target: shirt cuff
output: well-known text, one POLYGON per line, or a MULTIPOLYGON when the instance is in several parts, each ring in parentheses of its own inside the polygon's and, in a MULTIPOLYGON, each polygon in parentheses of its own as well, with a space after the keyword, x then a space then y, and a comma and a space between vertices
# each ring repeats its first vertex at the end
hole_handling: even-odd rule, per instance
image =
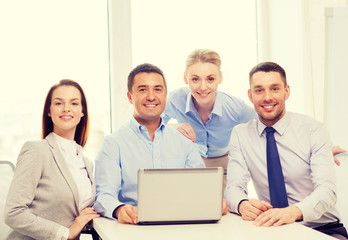
POLYGON ((66 229, 62 238, 62 240, 67 240, 69 236, 69 228, 66 228, 66 229))
POLYGON ((124 203, 119 202, 116 200, 108 201, 104 201, 102 205, 97 198, 97 201, 95 202, 93 208, 94 206, 95 211, 105 217, 112 219, 116 219, 113 215, 114 212, 116 208, 122 205, 124 205, 124 203))
POLYGON ((305 202, 299 202, 295 204, 293 204, 293 205, 299 208, 302 213, 302 219, 304 222, 311 221, 315 220, 316 219, 320 218, 321 215, 316 215, 315 209, 310 205, 306 206, 305 202))
POLYGON ((55 240, 67 240, 69 235, 69 228, 68 228, 61 226, 58 229, 57 234, 56 232, 55 240))
POLYGON ((237 213, 241 216, 242 215, 239 210, 239 208, 240 204, 244 201, 248 201, 248 199, 242 199, 237 206, 236 213, 237 213))
POLYGON ((239 211, 239 206, 241 202, 245 200, 249 200, 247 195, 245 194, 243 194, 238 191, 233 191, 232 189, 228 189, 228 187, 227 187, 224 195, 228 205, 230 211, 232 212, 240 215, 239 211))

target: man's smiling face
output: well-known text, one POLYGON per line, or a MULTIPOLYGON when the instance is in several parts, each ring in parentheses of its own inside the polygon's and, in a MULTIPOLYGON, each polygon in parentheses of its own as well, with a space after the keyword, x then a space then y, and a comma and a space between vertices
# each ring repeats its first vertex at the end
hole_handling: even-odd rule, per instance
POLYGON ((132 93, 128 92, 128 98, 130 103, 134 105, 134 117, 140 124, 145 125, 151 122, 156 121, 160 121, 160 117, 165 108, 167 95, 167 90, 162 77, 160 74, 151 72, 151 73, 142 72, 135 75, 134 79, 134 83, 132 89, 132 93))
POLYGON ((249 99, 252 102, 261 122, 267 126, 273 126, 277 121, 283 117, 286 111, 285 108, 285 102, 288 98, 290 94, 290 89, 288 85, 285 86, 285 82, 282 78, 281 73, 271 71, 267 72, 260 71, 253 74, 250 83, 250 88, 248 92, 249 99))

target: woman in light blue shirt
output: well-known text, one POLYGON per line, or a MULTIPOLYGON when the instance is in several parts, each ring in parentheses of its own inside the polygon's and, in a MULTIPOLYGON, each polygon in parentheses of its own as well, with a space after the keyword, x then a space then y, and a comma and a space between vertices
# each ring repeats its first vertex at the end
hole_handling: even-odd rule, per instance
POLYGON ((184 81, 189 87, 185 87, 175 90, 169 94, 166 107, 162 116, 166 124, 172 118, 177 120, 178 124, 174 126, 187 137, 197 144, 201 155, 207 167, 222 166, 226 171, 228 160, 228 145, 232 129, 238 124, 247 122, 257 117, 255 111, 242 100, 225 93, 217 90, 219 84, 222 83, 222 74, 220 69, 221 61, 219 54, 214 51, 205 49, 199 49, 192 52, 188 57, 186 61, 186 69, 184 75, 184 81))

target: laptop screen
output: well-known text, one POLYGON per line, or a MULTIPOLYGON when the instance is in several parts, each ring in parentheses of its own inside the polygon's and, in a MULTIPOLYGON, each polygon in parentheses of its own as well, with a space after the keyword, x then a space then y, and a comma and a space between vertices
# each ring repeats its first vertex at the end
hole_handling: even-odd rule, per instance
POLYGON ((140 169, 138 172, 138 220, 140 224, 170 223, 199 222, 216 222, 221 218, 223 191, 223 169, 219 167, 217 168, 194 168, 172 169, 140 169))

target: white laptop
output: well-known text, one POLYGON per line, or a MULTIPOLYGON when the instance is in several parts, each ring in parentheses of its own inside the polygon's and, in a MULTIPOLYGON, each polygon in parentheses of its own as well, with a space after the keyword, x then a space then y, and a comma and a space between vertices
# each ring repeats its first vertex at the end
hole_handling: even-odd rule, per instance
POLYGON ((171 169, 139 169, 138 174, 138 218, 139 224, 158 224, 181 223, 203 223, 216 222, 220 220, 222 215, 223 183, 223 170, 220 166, 216 168, 193 168, 171 169))

